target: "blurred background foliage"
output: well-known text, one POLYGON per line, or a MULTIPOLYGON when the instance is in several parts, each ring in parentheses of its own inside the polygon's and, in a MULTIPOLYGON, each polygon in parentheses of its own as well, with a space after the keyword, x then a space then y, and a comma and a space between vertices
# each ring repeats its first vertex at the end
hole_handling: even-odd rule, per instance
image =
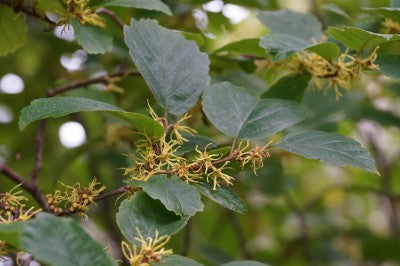
MULTIPOLYGON (((274 265, 400 265, 400 218, 398 211, 400 196, 400 82, 377 74, 369 73, 353 84, 340 100, 336 100, 333 92, 323 93, 308 89, 303 102, 310 110, 309 118, 300 125, 305 128, 339 132, 354 138, 370 149, 377 161, 380 176, 352 168, 339 168, 285 153, 273 151, 273 156, 265 162, 265 168, 256 176, 251 170, 238 174, 234 188, 245 200, 249 209, 245 215, 234 214, 207 200, 205 211, 195 216, 184 230, 173 237, 170 245, 177 254, 183 254, 208 265, 215 265, 241 258, 258 260, 274 265)), ((311 12, 321 21, 325 30, 328 25, 351 25, 375 32, 382 32, 382 17, 366 12, 365 7, 400 7, 400 1, 378 0, 196 0, 166 0, 174 15, 168 16, 158 12, 127 8, 109 7, 128 25, 130 18, 155 18, 162 26, 186 32, 185 36, 196 41, 202 50, 210 54, 212 77, 214 81, 226 80, 259 94, 269 88, 283 74, 273 69, 266 69, 263 60, 237 53, 212 53, 217 49, 236 40, 262 37, 269 32, 257 19, 256 11, 288 8, 300 12, 311 12)), ((14 53, 0 58, 0 159, 24 176, 29 176, 33 163, 35 138, 38 122, 21 132, 17 129, 19 112, 34 99, 44 97, 46 90, 67 82, 115 71, 119 66, 134 67, 123 40, 122 32, 109 17, 105 17, 107 28, 113 35, 113 50, 103 55, 87 55, 74 40, 72 28, 66 28, 66 33, 61 34, 62 27, 53 28, 42 21, 27 16, 28 32, 26 43, 14 53)), ((132 137, 120 121, 106 115, 90 113, 78 113, 67 117, 49 120, 45 138, 43 169, 39 185, 46 194, 60 186, 57 181, 69 184, 80 182, 85 185, 95 176, 110 189, 122 185, 122 169, 128 163, 122 154, 132 150, 132 137)), ((117 88, 105 90, 105 86, 93 86, 73 91, 67 94, 113 103, 129 111, 146 113, 146 98, 153 106, 156 102, 143 79, 139 77, 127 77, 116 82, 117 88)), ((87 231, 103 243, 110 243, 111 249, 118 256, 120 235, 114 220, 116 209, 115 200, 109 199, 90 209, 89 216, 93 219, 80 221, 87 231)), ((200 134, 216 139, 220 146, 230 141, 205 121, 199 105, 193 108, 190 123, 200 134)), ((380 55, 400 55, 399 41, 382 45, 380 55)), ((0 178, 0 191, 8 190, 15 185, 5 178, 0 178)))

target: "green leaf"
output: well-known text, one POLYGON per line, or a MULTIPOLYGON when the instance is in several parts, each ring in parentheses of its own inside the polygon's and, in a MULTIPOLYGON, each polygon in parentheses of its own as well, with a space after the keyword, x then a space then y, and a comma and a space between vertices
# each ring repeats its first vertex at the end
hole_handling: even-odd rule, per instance
POLYGON ((266 49, 269 55, 276 61, 281 61, 287 58, 294 53, 301 51, 312 45, 312 42, 298 37, 285 34, 275 33, 271 33, 266 36, 262 37, 260 42, 260 46, 266 49))
POLYGON ((376 62, 379 67, 378 71, 383 74, 390 77, 395 79, 400 80, 400 56, 398 55, 389 55, 391 56, 378 57, 377 61, 376 62))
POLYGON ((148 181, 131 181, 127 184, 136 187, 141 187, 151 198, 160 200, 166 208, 167 210, 172 211, 176 214, 182 216, 194 216, 196 212, 202 212, 204 207, 200 195, 194 187, 175 176, 168 178, 164 175, 152 176, 148 181))
POLYGON ((263 263, 255 261, 245 260, 241 260, 243 261, 234 261, 220 265, 223 266, 268 266, 268 264, 263 263))
POLYGON ((259 38, 256 38, 252 39, 245 39, 230 43, 219 48, 214 51, 213 50, 213 54, 218 54, 223 52, 227 52, 231 54, 252 55, 262 57, 266 57, 267 55, 266 51, 261 47, 259 46, 260 40, 259 38))
POLYGON ((294 133, 287 136, 279 143, 276 146, 286 151, 300 155, 307 158, 320 160, 322 162, 340 166, 346 166, 348 165, 363 169, 373 173, 378 173, 375 166, 375 162, 371 157, 368 151, 362 147, 359 143, 352 139, 339 134, 331 132, 313 131, 303 131, 294 133))
POLYGON ((66 9, 60 1, 56 0, 37 0, 37 8, 41 10, 46 11, 52 12, 58 14, 62 14, 67 11, 66 10, 66 9))
POLYGON ((387 42, 392 41, 400 40, 400 35, 381 34, 375 33, 361 29, 352 27, 329 27, 328 32, 331 36, 342 43, 346 46, 356 51, 356 52, 360 52, 366 49, 372 48, 376 46, 387 42))
POLYGON ((70 22, 74 30, 74 33, 77 41, 87 53, 92 54, 103 54, 106 52, 111 50, 112 46, 112 37, 110 33, 102 28, 87 24, 85 25, 80 24, 76 19, 71 19, 70 22))
POLYGON ((205 196, 215 202, 230 210, 243 214, 248 210, 246 206, 238 195, 233 191, 223 186, 219 187, 215 190, 213 190, 213 186, 208 183, 195 184, 198 191, 205 196))
POLYGON ((326 43, 322 43, 311 46, 305 49, 313 52, 319 55, 329 61, 330 61, 339 57, 340 53, 340 48, 335 43, 327 42, 326 43))
POLYGON ((383 17, 391 19, 395 21, 400 22, 400 8, 381 7, 377 8, 362 8, 369 13, 383 16, 383 17))
POLYGON ((277 99, 259 99, 249 93, 244 89, 236 86, 228 82, 222 82, 209 87, 205 91, 203 97, 203 109, 206 115, 213 125, 227 135, 241 139, 259 139, 270 136, 299 122, 305 119, 307 112, 305 108, 292 101, 277 99))
POLYGON ((27 31, 27 27, 25 23, 22 15, 14 13, 12 9, 5 5, 0 5, 0 56, 4 56, 15 51, 20 48, 24 45, 26 41, 27 31))
POLYGON ((15 247, 19 247, 20 239, 20 235, 22 231, 24 224, 23 222, 12 222, 14 223, 4 224, 0 224, 0 240, 2 240, 15 247))
POLYGON ((283 35, 287 35, 301 39, 309 41, 315 40, 320 41, 322 37, 322 26, 318 19, 312 15, 308 14, 300 13, 288 10, 279 10, 277 11, 262 11, 258 12, 258 16, 260 21, 269 29, 270 33, 278 33, 283 35))
POLYGON ((158 266, 199 266, 203 265, 189 258, 174 254, 170 255, 166 255, 162 257, 161 262, 155 263, 151 264, 153 265, 158 266))
POLYGON ((78 97, 55 97, 51 98, 42 98, 33 100, 30 105, 22 109, 19 119, 19 127, 22 131, 28 124, 38 120, 50 117, 56 118, 80 111, 90 112, 88 111, 105 111, 111 114, 119 117, 125 120, 139 130, 146 133, 150 137, 160 138, 164 133, 163 127, 159 123, 144 115, 136 113, 127 112, 115 106, 106 103, 78 97))
POLYGON ((172 212, 168 211, 159 200, 155 200, 149 197, 145 192, 139 191, 134 194, 130 199, 124 200, 120 206, 119 211, 116 216, 117 223, 123 235, 132 243, 137 243, 134 237, 139 237, 135 227, 139 228, 138 229, 145 238, 149 236, 154 238, 157 230, 160 236, 167 235, 171 235, 182 229, 186 224, 190 217, 181 217, 176 215, 172 212))
MULTIPOLYGON (((117 265, 113 259, 106 254, 103 247, 89 236, 75 221, 70 218, 61 218, 50 214, 40 213, 35 218, 28 221, 19 223, 17 229, 19 232, 19 240, 16 247, 33 255, 37 260, 46 264, 57 266, 102 265, 106 266, 113 265, 117 265)), ((1 224, 0 232, 4 226, 1 224)))
POLYGON ((173 15, 169 7, 160 0, 91 0, 91 1, 90 5, 95 6, 93 5, 106 6, 115 6, 128 7, 132 7, 142 9, 159 11, 165 13, 169 15, 173 15))
POLYGON ((295 74, 285 76, 276 82, 265 92, 261 96, 261 98, 276 98, 296 101, 297 102, 301 102, 303 98, 305 92, 308 86, 308 84, 311 78, 311 75, 307 73, 301 73, 295 74))
POLYGON ((321 9, 324 10, 329 11, 335 14, 343 17, 351 21, 352 19, 345 11, 335 4, 331 3, 329 3, 321 6, 321 9))
POLYGON ((196 104, 204 87, 209 84, 210 78, 208 74, 209 68, 209 60, 207 54, 201 52, 194 41, 187 41, 182 34, 165 28, 158 25, 156 21, 152 20, 142 20, 138 21, 131 19, 131 25, 124 28, 125 42, 129 48, 131 57, 148 84, 159 104, 164 107, 172 114, 178 115, 186 112, 196 104))

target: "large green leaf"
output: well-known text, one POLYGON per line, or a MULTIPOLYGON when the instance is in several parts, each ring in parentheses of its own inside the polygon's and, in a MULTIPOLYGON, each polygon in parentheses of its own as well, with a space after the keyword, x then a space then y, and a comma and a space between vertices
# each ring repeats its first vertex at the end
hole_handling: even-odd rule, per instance
POLYGON ((301 102, 303 98, 305 92, 308 86, 308 84, 311 78, 311 75, 307 73, 301 73, 295 74, 285 76, 272 85, 266 92, 261 95, 261 98, 276 98, 296 101, 297 102, 301 102))
POLYGON ((276 11, 262 11, 258 13, 258 17, 261 22, 269 29, 270 33, 277 33, 291 36, 310 41, 314 39, 316 41, 320 41, 322 37, 322 26, 318 19, 312 15, 308 14, 300 13, 288 10, 280 10, 276 11))
POLYGON ((256 261, 244 260, 240 261, 234 261, 220 265, 223 266, 268 266, 267 264, 256 261))
POLYGON ((329 27, 328 32, 331 36, 342 43, 346 46, 356 51, 357 52, 377 46, 386 42, 400 40, 400 35, 380 34, 353 27, 329 27))
POLYGON ((157 230, 160 236, 167 235, 171 235, 182 229, 186 224, 190 217, 181 217, 176 215, 172 212, 168 211, 159 200, 155 200, 148 196, 145 192, 139 191, 129 199, 125 200, 119 207, 119 211, 116 216, 117 223, 123 235, 132 243, 138 243, 134 238, 139 236, 136 227, 145 238, 149 236, 154 238, 157 230))
POLYGON ((21 14, 14 13, 10 7, 4 5, 0 5, 0 56, 3 56, 13 52, 24 45, 26 41, 27 27, 21 14))
POLYGON ((87 53, 92 54, 97 54, 101 53, 102 54, 106 52, 111 50, 112 46, 112 37, 110 33, 102 28, 87 24, 85 25, 80 24, 76 19, 71 19, 70 22, 74 29, 74 33, 77 41, 87 53))
POLYGON ((352 139, 333 132, 311 131, 304 131, 290 134, 287 136, 279 143, 276 146, 284 150, 306 157, 306 158, 317 159, 323 162, 339 166, 346 166, 348 165, 363 169, 373 173, 378 173, 375 166, 375 162, 371 157, 368 151, 362 147, 359 143, 352 139))
POLYGON ((400 80, 400 56, 398 55, 393 55, 389 56, 379 57, 376 62, 379 66, 379 67, 378 71, 383 74, 390 77, 395 79, 400 80))
POLYGON ((194 187, 175 176, 168 178, 164 175, 152 176, 148 181, 132 181, 128 182, 129 185, 142 188, 150 197, 161 201, 168 210, 172 211, 176 214, 182 216, 194 216, 196 212, 203 211, 204 206, 201 200, 200 195, 194 187))
POLYGON ((33 100, 31 104, 23 109, 19 118, 19 127, 22 131, 28 124, 38 120, 50 117, 56 118, 80 111, 106 111, 125 120, 139 130, 146 133, 148 136, 157 138, 161 137, 164 133, 163 127, 159 123, 144 115, 135 113, 127 112, 115 106, 106 103, 78 97, 55 97, 51 98, 44 98, 33 100))
POLYGON ((173 15, 169 7, 160 0, 91 0, 91 5, 110 6, 135 7, 133 8, 136 8, 150 10, 154 10, 163 12, 169 15, 173 15))
POLYGON ((209 120, 220 130, 227 135, 241 139, 258 139, 270 136, 299 122, 305 119, 307 113, 306 109, 295 102, 286 100, 276 99, 259 99, 252 95, 247 91, 228 82, 222 82, 209 87, 205 91, 203 97, 203 109, 209 120))
POLYGON ((161 261, 157 263, 153 263, 153 265, 158 266, 199 266, 203 265, 189 258, 174 254, 170 255, 167 255, 162 257, 161 261))
MULTIPOLYGON (((31 254, 39 261, 49 265, 57 266, 102 265, 106 266, 113 265, 117 265, 115 261, 107 255, 103 247, 89 236, 75 221, 70 218, 61 218, 50 214, 40 213, 37 217, 26 222, 22 222, 16 227, 19 232, 19 237, 16 248, 23 250, 31 254)), ((2 231, 3 225, 0 225, 0 232, 2 231)))
POLYGON ((207 54, 201 52, 194 41, 187 41, 182 34, 165 28, 158 25, 156 21, 152 20, 142 20, 138 21, 131 19, 131 25, 124 28, 125 42, 129 48, 131 57, 145 79, 159 104, 167 109, 171 113, 177 115, 181 114, 187 111, 196 104, 199 98, 203 88, 209 84, 210 78, 208 74, 209 68, 209 60, 207 54))
POLYGON ((219 187, 214 191, 212 185, 208 183, 203 183, 201 184, 197 184, 196 187, 198 191, 208 198, 225 207, 229 209, 242 214, 246 212, 247 208, 239 196, 233 191, 223 186, 219 187))

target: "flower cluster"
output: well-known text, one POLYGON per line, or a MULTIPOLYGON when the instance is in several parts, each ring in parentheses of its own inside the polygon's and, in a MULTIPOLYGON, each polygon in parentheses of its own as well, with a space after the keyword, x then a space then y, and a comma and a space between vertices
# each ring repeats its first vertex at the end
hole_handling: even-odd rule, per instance
POLYGON ((239 162, 242 168, 251 165, 255 171, 263 165, 263 160, 269 156, 267 150, 268 144, 261 148, 257 146, 250 148, 249 142, 242 142, 237 149, 232 148, 232 152, 228 154, 226 152, 220 153, 213 151, 208 151, 209 144, 201 151, 197 146, 195 149, 196 155, 190 159, 177 155, 180 147, 187 139, 182 136, 182 132, 189 134, 196 133, 193 129, 182 124, 191 116, 186 114, 179 120, 175 124, 169 125, 165 118, 160 118, 150 107, 150 111, 152 118, 164 126, 165 130, 164 136, 159 139, 153 139, 146 137, 140 140, 135 143, 136 149, 134 153, 128 154, 128 157, 132 160, 133 166, 125 169, 125 175, 129 175, 131 179, 146 181, 154 175, 162 174, 175 175, 187 182, 212 182, 214 190, 223 182, 227 185, 232 185, 234 178, 226 173, 233 161, 239 162))
POLYGON ((311 74, 312 78, 312 85, 319 90, 323 90, 326 92, 328 89, 333 88, 337 98, 341 97, 342 95, 339 88, 350 89, 351 82, 359 78, 363 72, 376 69, 379 67, 374 63, 377 58, 377 51, 380 47, 376 47, 370 55, 365 58, 360 57, 359 55, 353 56, 346 52, 342 54, 335 60, 329 61, 317 54, 312 52, 303 52, 291 58, 289 63, 290 67, 296 71, 301 71, 305 70, 311 74))
POLYGON ((313 86, 317 89, 325 92, 331 88, 333 88, 336 94, 336 98, 340 98, 342 95, 340 88, 349 90, 352 82, 360 78, 361 74, 366 71, 376 69, 379 67, 374 63, 378 56, 377 53, 379 46, 377 46, 372 52, 371 54, 364 58, 358 55, 353 56, 346 52, 340 55, 337 59, 330 61, 315 53, 311 52, 305 52, 297 54, 289 59, 289 67, 295 71, 303 71, 305 70, 311 74, 312 79, 311 81, 313 86))
POLYGON ((34 206, 28 209, 26 207, 26 202, 28 201, 27 197, 23 196, 21 191, 16 189, 20 186, 18 185, 9 191, 4 193, 0 193, 0 223, 10 223, 14 221, 24 221, 29 219, 37 214, 41 209, 34 210, 34 206))
POLYGON ((62 202, 66 211, 72 213, 77 213, 83 216, 88 210, 90 204, 94 203, 94 198, 100 194, 104 189, 105 191, 105 186, 103 186, 95 179, 86 187, 82 187, 78 182, 72 186, 61 184, 66 188, 63 194, 60 190, 56 190, 54 194, 47 194, 46 196, 49 207, 52 212, 56 214, 62 214, 65 210, 61 206, 62 202))
POLYGON ((157 229, 154 239, 152 237, 148 237, 144 238, 138 228, 136 226, 136 230, 139 236, 134 239, 139 243, 139 246, 133 244, 129 245, 129 244, 123 241, 121 244, 122 252, 129 262, 130 266, 149 266, 154 262, 160 262, 163 255, 167 255, 173 253, 172 249, 165 249, 164 247, 169 240, 171 236, 159 236, 157 229))

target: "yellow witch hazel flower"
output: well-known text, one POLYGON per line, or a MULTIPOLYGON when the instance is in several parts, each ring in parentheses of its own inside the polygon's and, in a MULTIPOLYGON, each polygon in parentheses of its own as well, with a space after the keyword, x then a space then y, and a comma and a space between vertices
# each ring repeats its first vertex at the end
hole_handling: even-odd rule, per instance
POLYGON ((343 53, 339 58, 331 62, 315 53, 309 52, 304 52, 292 58, 289 63, 290 67, 296 71, 298 70, 305 69, 312 75, 312 83, 314 87, 325 92, 331 88, 334 89, 337 99, 341 97, 342 95, 339 88, 343 88, 347 90, 351 88, 351 82, 359 78, 363 72, 376 69, 379 67, 374 63, 377 58, 377 51, 379 47, 378 45, 370 55, 365 58, 362 58, 358 55, 353 57, 347 52, 343 53))
POLYGON ((15 191, 21 185, 17 185, 9 191, 4 193, 0 193, 0 223, 10 223, 16 221, 25 221, 35 216, 41 209, 34 210, 34 207, 29 208, 28 210, 24 209, 28 200, 25 196, 21 195, 23 191, 15 191))
POLYGON ((105 27, 104 20, 97 14, 95 9, 88 7, 89 0, 64 0, 64 2, 67 7, 64 15, 58 22, 59 25, 67 24, 72 14, 81 24, 89 24, 101 27, 105 27))
POLYGON ((192 116, 186 113, 184 116, 173 125, 172 126, 172 130, 171 134, 175 137, 177 143, 179 144, 183 144, 183 142, 187 142, 189 140, 185 138, 184 138, 181 133, 183 132, 187 133, 191 135, 193 135, 198 132, 197 131, 188 126, 186 126, 182 125, 182 122, 189 119, 192 116))
POLYGON ((54 194, 50 194, 46 195, 49 206, 52 212, 56 214, 60 214, 63 212, 63 208, 59 207, 62 202, 68 208, 67 210, 72 213, 77 213, 83 216, 89 208, 88 206, 94 202, 94 198, 104 191, 106 187, 101 185, 95 178, 93 181, 89 183, 88 187, 81 187, 80 183, 77 183, 72 186, 66 185, 60 182, 66 189, 63 195, 60 190, 56 190, 54 194))
POLYGON ((165 249, 164 247, 169 240, 170 240, 170 236, 162 236, 160 237, 157 230, 154 239, 151 237, 144 238, 141 233, 137 226, 136 230, 139 236, 134 239, 141 244, 139 246, 132 244, 130 245, 124 241, 121 243, 121 247, 123 254, 129 262, 130 266, 151 266, 153 262, 160 262, 163 255, 167 255, 173 253, 172 249, 165 249))

